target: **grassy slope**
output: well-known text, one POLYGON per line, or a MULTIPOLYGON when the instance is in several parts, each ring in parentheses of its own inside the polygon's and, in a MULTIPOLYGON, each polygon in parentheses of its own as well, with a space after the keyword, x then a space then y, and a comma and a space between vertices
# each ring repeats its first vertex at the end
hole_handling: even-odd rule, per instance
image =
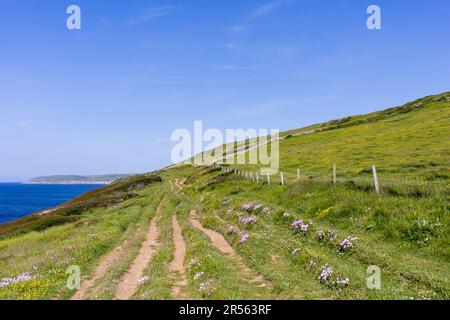
MULTIPOLYGON (((170 298, 171 281, 167 276, 166 266, 173 256, 173 245, 171 241, 170 214, 177 213, 188 246, 186 264, 192 259, 201 260, 200 266, 188 271, 187 295, 194 298, 242 298, 381 299, 450 299, 449 212, 449 198, 450 110, 449 94, 424 98, 397 109, 335 121, 285 133, 286 138, 280 142, 281 169, 286 172, 287 186, 280 187, 275 176, 272 185, 254 183, 212 168, 196 168, 189 166, 178 166, 157 173, 162 181, 151 175, 133 177, 73 200, 47 216, 33 216, 0 227, 0 278, 28 272, 38 276, 35 280, 0 288, 0 298, 68 298, 73 293, 65 288, 65 269, 72 264, 80 265, 84 274, 88 273, 103 254, 126 239, 133 239, 134 231, 138 226, 145 228, 163 193, 171 200, 163 208, 163 218, 160 222, 162 246, 146 270, 151 279, 134 295, 136 299, 170 298), (249 267, 271 282, 272 286, 266 289, 252 287, 232 261, 218 252, 206 237, 187 223, 187 212, 193 208, 198 209, 203 224, 224 234, 249 267), (246 226, 239 223, 238 216, 244 214, 240 208, 244 202, 258 202, 270 208, 270 214, 255 213, 260 217, 256 225, 246 226), (368 265, 378 265, 382 272, 382 290, 367 290, 365 283, 368 265), (307 236, 295 235, 289 226, 296 217, 313 223, 307 236), (374 163, 378 165, 382 192, 380 196, 375 195, 371 187, 369 167, 374 163), (354 249, 339 255, 337 241, 349 235, 358 236, 354 249), (323 230, 333 229, 339 237, 332 243, 318 241, 315 234, 316 227, 323 230), (169 192, 169 181, 188 177, 184 192, 169 192), (318 280, 321 267, 327 264, 333 267, 332 280, 323 283, 318 280), (250 240, 242 245, 237 234, 228 232, 230 225, 250 234, 250 240), (334 187, 329 183, 331 163, 338 165, 338 185, 334 187), (338 277, 351 279, 349 288, 340 288, 331 282, 338 277), (211 280, 212 288, 207 293, 198 291, 200 281, 211 280), (301 183, 295 181, 296 167, 303 169, 301 183), (205 279, 194 279, 194 274, 203 271, 205 279), (281 215, 286 211, 290 213, 289 219, 281 215), (315 133, 298 135, 313 129, 315 133)), ((138 250, 139 238, 122 263, 100 280, 96 297, 111 298, 115 283, 138 250)), ((242 169, 257 171, 255 166, 242 166, 242 169)))

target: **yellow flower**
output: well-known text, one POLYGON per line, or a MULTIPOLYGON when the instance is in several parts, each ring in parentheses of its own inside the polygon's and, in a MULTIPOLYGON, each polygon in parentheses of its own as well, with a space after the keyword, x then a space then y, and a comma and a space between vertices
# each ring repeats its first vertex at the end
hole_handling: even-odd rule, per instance
POLYGON ((330 207, 328 208, 323 210, 318 213, 318 217, 322 218, 326 216, 331 212, 334 207, 330 207))

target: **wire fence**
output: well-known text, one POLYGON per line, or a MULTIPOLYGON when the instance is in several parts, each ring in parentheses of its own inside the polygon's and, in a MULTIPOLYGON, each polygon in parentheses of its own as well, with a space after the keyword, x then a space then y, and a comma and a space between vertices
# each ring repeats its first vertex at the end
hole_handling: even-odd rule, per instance
POLYGON ((330 168, 330 172, 329 176, 308 173, 308 174, 303 173, 301 169, 280 171, 277 175, 262 174, 258 171, 251 171, 233 167, 213 164, 213 166, 221 168, 224 172, 232 174, 248 181, 265 185, 271 185, 288 186, 297 185, 299 188, 306 187, 312 184, 322 184, 334 186, 342 185, 359 190, 370 192, 380 195, 384 194, 396 196, 397 195, 412 196, 417 198, 426 197, 443 194, 448 196, 450 193, 449 186, 441 182, 413 179, 383 177, 379 178, 377 167, 373 164, 370 176, 339 176, 338 168, 334 163, 330 168))

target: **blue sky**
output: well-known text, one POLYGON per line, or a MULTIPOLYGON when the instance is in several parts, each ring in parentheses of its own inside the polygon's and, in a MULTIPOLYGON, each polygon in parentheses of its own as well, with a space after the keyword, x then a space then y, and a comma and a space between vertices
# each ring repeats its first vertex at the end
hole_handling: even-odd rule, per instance
POLYGON ((348 115, 364 113, 400 104, 419 97, 450 90, 450 43, 448 39, 450 28, 450 3, 446 0, 417 1, 401 0, 380 1, 348 0, 181 0, 168 1, 46 0, 3 0, 0 6, 0 181, 17 181, 39 175, 60 174, 93 174, 145 172, 170 164, 171 132, 178 128, 192 129, 194 120, 202 120, 207 128, 272 128, 286 130, 348 115), (66 8, 72 4, 80 5, 82 13, 82 30, 69 31, 66 27, 66 8), (368 30, 366 9, 371 4, 380 5, 382 12, 382 30, 368 30))

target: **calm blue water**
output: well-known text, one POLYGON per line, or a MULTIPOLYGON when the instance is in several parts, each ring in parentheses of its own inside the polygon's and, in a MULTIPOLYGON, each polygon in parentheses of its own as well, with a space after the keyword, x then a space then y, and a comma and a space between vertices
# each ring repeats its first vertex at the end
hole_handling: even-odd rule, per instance
POLYGON ((37 212, 57 206, 79 195, 91 190, 101 187, 101 185, 45 185, 31 184, 9 183, 0 183, 0 223, 10 222, 28 214, 37 212))

